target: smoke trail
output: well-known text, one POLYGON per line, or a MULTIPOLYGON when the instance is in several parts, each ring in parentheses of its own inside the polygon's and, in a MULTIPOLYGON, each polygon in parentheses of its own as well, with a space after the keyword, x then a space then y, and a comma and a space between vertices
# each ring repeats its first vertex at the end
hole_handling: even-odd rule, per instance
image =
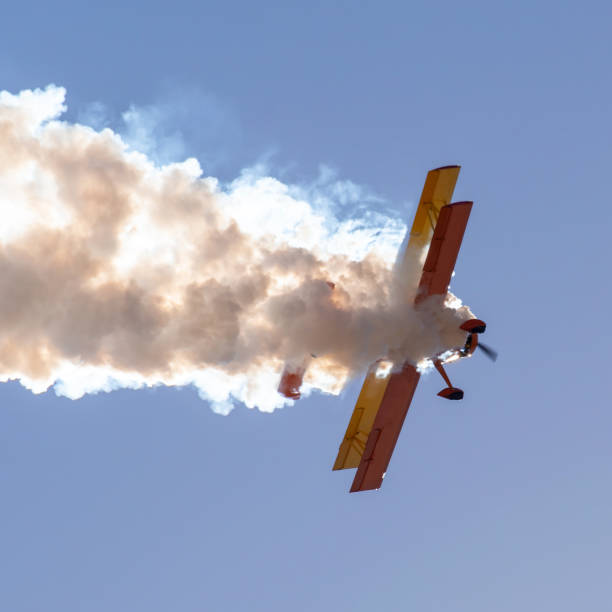
MULTIPOLYGON (((275 393, 283 363, 313 355, 303 388, 338 393, 348 378, 381 356, 414 362, 462 342, 464 334, 456 334, 457 322, 470 317, 466 308, 446 308, 434 299, 417 313, 404 298, 417 281, 413 272, 393 270, 393 262, 406 227, 400 222, 371 212, 342 222, 332 216, 328 200, 315 207, 300 196, 308 192, 248 170, 225 188, 213 178, 203 178, 197 160, 157 167, 144 155, 130 150, 116 133, 58 121, 64 109, 65 90, 51 85, 44 90, 0 93, 0 380, 16 379, 36 393, 54 386, 57 392, 75 399, 88 392, 146 385, 194 385, 217 412, 228 413, 234 399, 268 412, 288 401, 275 393)), ((335 197, 353 202, 361 193, 353 183, 334 183, 335 197)))

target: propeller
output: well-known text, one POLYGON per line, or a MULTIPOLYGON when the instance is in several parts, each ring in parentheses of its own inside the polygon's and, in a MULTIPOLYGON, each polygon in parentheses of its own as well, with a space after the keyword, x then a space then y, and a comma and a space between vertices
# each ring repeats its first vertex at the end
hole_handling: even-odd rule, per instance
POLYGON ((497 358, 498 354, 497 351, 496 351, 489 346, 481 342, 478 343, 478 348, 480 348, 488 358, 495 362, 497 358))

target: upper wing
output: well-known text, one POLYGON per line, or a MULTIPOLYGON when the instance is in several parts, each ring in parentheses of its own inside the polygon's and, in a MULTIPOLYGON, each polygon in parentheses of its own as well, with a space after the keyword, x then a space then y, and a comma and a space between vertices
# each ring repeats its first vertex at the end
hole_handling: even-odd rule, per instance
POLYGON ((441 208, 451 202, 452 197, 461 166, 445 166, 428 172, 411 230, 408 246, 413 247, 425 247, 430 242, 441 208))
POLYGON ((390 379, 389 374, 383 376, 377 375, 378 363, 374 363, 367 375, 358 398, 344 438, 340 446, 333 470, 352 468, 358 467, 369 435, 384 394, 390 379))
MULTIPOLYGON (((419 263, 410 261, 430 243, 441 209, 450 202, 461 166, 445 166, 428 172, 404 253, 401 259, 405 273, 410 274, 413 268, 411 264, 419 263)), ((333 470, 358 467, 370 432, 390 378, 390 374, 383 377, 378 376, 373 373, 374 364, 366 377, 335 461, 333 470)))

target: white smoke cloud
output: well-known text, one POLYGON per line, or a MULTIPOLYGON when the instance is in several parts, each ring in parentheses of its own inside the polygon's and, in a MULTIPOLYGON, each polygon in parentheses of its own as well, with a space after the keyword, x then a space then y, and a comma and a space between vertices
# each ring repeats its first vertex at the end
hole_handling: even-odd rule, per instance
POLYGON ((96 391, 150 385, 194 385, 217 412, 227 414, 236 400, 268 412, 289 402, 275 391, 284 364, 313 354, 302 389, 338 393, 348 378, 380 357, 416 362, 464 341, 457 324, 471 315, 465 307, 445 308, 440 300, 430 299, 416 312, 409 298, 417 283, 416 272, 394 268, 394 261, 406 228, 402 222, 363 207, 377 199, 353 182, 337 180, 326 170, 313 185, 298 187, 283 183, 252 167, 226 186, 203 174, 195 158, 158 167, 144 154, 131 150, 117 133, 59 121, 65 109, 65 89, 49 85, 47 89, 0 95, 0 381, 15 379, 36 393, 54 386, 56 392, 74 398, 96 391), (340 220, 332 212, 353 207, 360 214, 340 220))

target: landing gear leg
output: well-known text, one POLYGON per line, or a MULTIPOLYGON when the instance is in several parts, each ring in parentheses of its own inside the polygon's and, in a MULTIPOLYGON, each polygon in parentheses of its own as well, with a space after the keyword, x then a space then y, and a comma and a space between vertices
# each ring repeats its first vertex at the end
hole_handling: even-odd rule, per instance
POLYGON ((459 400, 463 398, 464 394, 463 390, 453 387, 451 382, 445 370, 441 361, 437 359, 434 361, 434 365, 446 383, 447 387, 440 391, 437 395, 446 399, 455 400, 459 400))

